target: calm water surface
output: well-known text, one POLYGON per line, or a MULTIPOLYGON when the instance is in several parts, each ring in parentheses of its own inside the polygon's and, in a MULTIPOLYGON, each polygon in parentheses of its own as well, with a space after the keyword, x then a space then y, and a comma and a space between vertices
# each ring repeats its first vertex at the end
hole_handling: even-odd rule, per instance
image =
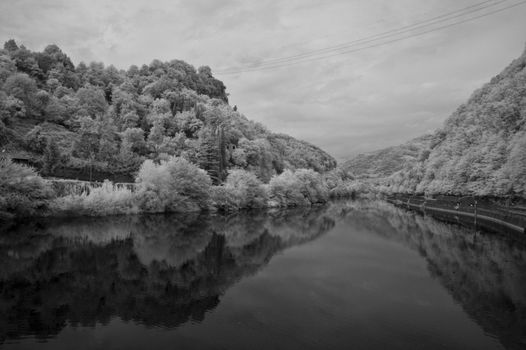
POLYGON ((402 210, 380 202, 345 202, 306 210, 243 214, 228 217, 192 216, 144 216, 29 223, 0 235, 0 349, 414 349, 522 349, 526 347, 526 245, 516 238, 476 232, 402 210))

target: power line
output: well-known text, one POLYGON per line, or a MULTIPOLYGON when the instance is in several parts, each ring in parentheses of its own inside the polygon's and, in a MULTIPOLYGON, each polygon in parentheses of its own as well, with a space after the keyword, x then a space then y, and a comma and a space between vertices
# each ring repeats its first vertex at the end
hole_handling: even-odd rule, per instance
MULTIPOLYGON (((354 49, 349 49, 346 47, 341 48, 332 53, 329 51, 324 55, 317 54, 318 57, 300 57, 297 59, 288 61, 272 63, 261 66, 235 69, 231 69, 215 72, 219 75, 236 74, 245 72, 249 72, 269 70, 290 66, 295 64, 314 61, 360 51, 371 48, 377 47, 423 35, 429 33, 461 24, 481 18, 486 17, 499 12, 525 4, 526 0, 521 2, 482 14, 477 16, 473 16, 462 20, 413 34, 367 46, 354 49)), ((381 39, 377 39, 375 40, 370 40, 367 42, 374 42, 381 39)), ((499 2, 500 3, 508 0, 504 0, 499 2)), ((475 11, 468 13, 469 15, 475 11)), ((395 36, 400 34, 399 32, 395 36)), ((387 39, 388 37, 382 38, 387 39)))
POLYGON ((395 34, 400 34, 419 28, 442 22, 489 8, 500 4, 509 0, 487 0, 476 4, 431 18, 395 29, 387 31, 352 41, 339 44, 334 46, 313 50, 290 56, 264 60, 259 62, 260 65, 270 63, 282 61, 287 61, 291 59, 300 58, 318 53, 322 53, 335 50, 344 49, 350 46, 355 46, 354 44, 373 41, 380 39, 385 36, 389 37, 395 34), (483 5, 490 3, 492 4, 481 7, 483 5), (368 40, 370 39, 376 39, 374 40, 368 40))
MULTIPOLYGON (((328 48, 316 50, 298 55, 280 59, 274 59, 275 62, 261 63, 253 67, 244 67, 222 70, 218 70, 216 74, 226 74, 263 69, 268 67, 281 66, 281 63, 293 63, 307 61, 311 61, 304 59, 313 56, 320 56, 319 59, 327 57, 323 54, 342 51, 347 52, 349 47, 366 44, 391 37, 395 37, 406 32, 410 32, 415 29, 425 27, 466 15, 485 9, 489 7, 493 7, 507 0, 502 0, 488 6, 470 11, 459 15, 458 12, 465 12, 466 8, 447 14, 435 17, 426 21, 422 21, 412 25, 389 31, 347 43, 328 48), (437 21, 434 19, 450 15, 451 14, 456 14, 456 16, 451 17, 437 21), (420 25, 426 22, 431 22, 424 25, 420 25), (402 30, 405 28, 412 28, 410 29, 402 30)), ((489 1, 482 2, 484 3, 479 3, 478 6, 485 3, 489 1)), ((473 5, 470 7, 477 6, 477 5, 473 5)))

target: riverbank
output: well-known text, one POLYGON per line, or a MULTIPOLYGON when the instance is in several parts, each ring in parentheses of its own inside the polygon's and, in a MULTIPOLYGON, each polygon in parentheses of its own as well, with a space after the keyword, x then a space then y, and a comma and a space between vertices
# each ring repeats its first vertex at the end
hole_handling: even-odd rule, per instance
POLYGON ((423 196, 397 195, 386 196, 387 201, 397 206, 427 214, 434 216, 442 220, 460 223, 464 225, 473 227, 474 229, 483 228, 496 231, 512 232, 522 234, 526 234, 526 202, 523 198, 517 197, 488 197, 462 196, 438 196, 434 198, 427 198, 423 196))
POLYGON ((342 175, 332 172, 321 174, 309 169, 286 170, 272 177, 268 183, 264 183, 253 173, 239 169, 231 169, 226 180, 222 185, 214 185, 206 172, 184 158, 174 157, 158 163, 146 159, 138 173, 134 184, 113 183, 109 181, 101 183, 93 183, 69 180, 46 180, 39 176, 34 169, 4 159, 0 161, 0 216, 4 219, 20 219, 34 217, 70 217, 173 212, 180 213, 216 211, 228 213, 246 209, 302 207, 327 202, 330 198, 353 197, 356 192, 351 183, 345 183, 342 175))

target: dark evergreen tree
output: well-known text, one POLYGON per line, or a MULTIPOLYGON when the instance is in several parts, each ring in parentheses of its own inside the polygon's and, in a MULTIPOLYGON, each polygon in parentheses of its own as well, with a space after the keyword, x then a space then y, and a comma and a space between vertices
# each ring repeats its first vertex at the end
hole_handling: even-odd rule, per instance
POLYGON ((61 155, 58 147, 56 143, 53 138, 48 138, 47 141, 46 148, 44 149, 43 162, 43 172, 47 175, 52 174, 61 161, 61 155))
POLYGON ((8 51, 15 51, 19 49, 18 45, 16 44, 15 40, 11 39, 4 43, 4 49, 8 51))
POLYGON ((207 171, 214 184, 218 184, 223 183, 227 175, 227 168, 226 145, 223 127, 217 127, 215 128, 207 128, 203 133, 202 140, 199 152, 199 164, 201 168, 207 171))

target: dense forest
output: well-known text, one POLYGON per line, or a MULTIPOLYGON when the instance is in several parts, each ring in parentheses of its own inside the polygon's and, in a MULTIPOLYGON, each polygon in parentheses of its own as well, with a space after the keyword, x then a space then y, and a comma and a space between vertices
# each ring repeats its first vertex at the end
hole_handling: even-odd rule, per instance
POLYGON ((271 133, 263 126, 249 120, 229 104, 225 84, 213 77, 210 67, 204 66, 197 69, 185 62, 178 60, 167 62, 155 60, 148 65, 132 66, 126 71, 94 62, 87 65, 82 62, 75 66, 67 55, 56 45, 49 45, 41 52, 32 52, 10 39, 0 52, 0 149, 37 167, 42 174, 49 176, 85 178, 89 176, 95 180, 122 179, 132 181, 144 159, 159 161, 174 156, 181 156, 207 171, 216 184, 225 180, 229 168, 245 169, 255 174, 264 182, 286 169, 308 168, 321 172, 334 168, 336 164, 333 158, 315 146, 284 135, 271 133))
POLYGON ((340 196, 346 193, 345 178, 335 169, 337 161, 318 147, 282 134, 272 133, 260 124, 249 120, 234 106, 229 105, 225 85, 213 76, 210 68, 206 66, 197 69, 180 59, 167 62, 155 60, 148 65, 132 66, 125 71, 98 62, 73 64, 70 58, 56 45, 49 45, 41 52, 33 52, 9 39, 0 54, 0 216, 57 215, 99 215, 147 212, 192 211, 215 209, 230 211, 245 208, 306 205, 326 201, 330 195, 340 196), (58 178, 86 180, 97 184, 80 193, 68 193, 56 188, 58 178), (136 184, 128 186, 115 185, 123 182, 136 184))
POLYGON ((343 168, 363 176, 378 191, 384 193, 444 194, 463 195, 494 196, 514 195, 526 196, 526 51, 522 56, 512 62, 506 69, 477 91, 446 120, 444 126, 433 134, 413 140, 404 145, 360 156, 345 163, 343 168))

